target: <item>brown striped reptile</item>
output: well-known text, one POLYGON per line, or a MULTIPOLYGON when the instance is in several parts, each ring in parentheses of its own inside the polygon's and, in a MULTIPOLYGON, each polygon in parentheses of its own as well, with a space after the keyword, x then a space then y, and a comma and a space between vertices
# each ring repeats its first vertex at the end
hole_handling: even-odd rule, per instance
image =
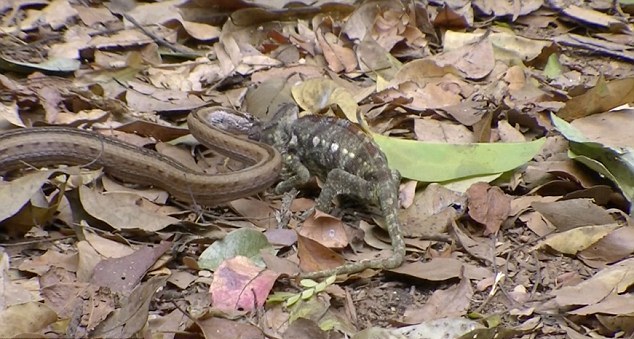
POLYGON ((0 133, 0 171, 5 172, 30 166, 46 166, 58 164, 87 165, 91 168, 102 167, 110 174, 123 181, 159 187, 167 191, 180 200, 208 206, 213 206, 262 191, 269 187, 277 180, 281 167, 281 156, 273 147, 255 141, 242 139, 211 126, 207 123, 209 115, 214 113, 217 108, 212 107, 198 110, 189 115, 187 121, 191 133, 208 148, 251 165, 243 170, 222 174, 206 174, 194 171, 171 158, 148 149, 140 148, 125 142, 93 132, 74 128, 53 126, 17 129, 0 133))

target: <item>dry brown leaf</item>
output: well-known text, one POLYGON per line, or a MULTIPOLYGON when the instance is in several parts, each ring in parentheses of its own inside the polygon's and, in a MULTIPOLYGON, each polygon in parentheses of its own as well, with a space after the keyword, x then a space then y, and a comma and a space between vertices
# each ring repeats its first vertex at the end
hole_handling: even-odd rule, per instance
POLYGON ((533 211, 529 211, 519 216, 519 220, 520 220, 533 232, 538 236, 542 237, 552 233, 556 231, 556 228, 546 219, 538 212, 533 211))
POLYGON ((127 90, 125 96, 126 100, 131 109, 141 111, 172 111, 191 110, 202 106, 206 103, 200 98, 195 96, 191 96, 186 93, 177 91, 158 89, 139 83, 135 83, 130 86, 136 86, 134 90, 127 90))
MULTIPOLYGON (((626 109, 622 110, 596 114, 581 118, 576 119, 570 124, 580 131, 588 141, 599 143, 606 146, 617 148, 624 147, 634 148, 634 136, 631 132, 633 127, 634 115, 634 109, 626 109)), ((634 81, 631 85, 634 86, 634 81)))
POLYGON ((57 313, 59 318, 69 318, 86 315, 91 315, 82 322, 70 325, 65 333, 77 336, 86 336, 91 331, 113 311, 115 307, 117 296, 109 290, 100 288, 96 286, 77 282, 74 275, 60 269, 56 269, 48 272, 42 279, 43 288, 42 292, 47 304, 57 313))
POLYGON ((414 202, 417 184, 419 182, 412 180, 408 180, 401 184, 399 188, 399 202, 401 207, 406 209, 410 207, 414 202))
POLYGON ((316 78, 304 81, 293 86, 291 90, 294 99, 296 100, 300 107, 312 113, 317 113, 327 108, 331 105, 335 104, 339 106, 349 120, 357 122, 357 110, 358 106, 356 101, 348 90, 338 85, 335 81, 321 78, 316 78))
POLYGON ((415 195, 414 204, 408 208, 399 212, 399 220, 401 224, 401 229, 404 235, 408 237, 437 236, 446 232, 449 225, 460 216, 464 210, 466 203, 466 197, 462 194, 445 188, 437 184, 430 184, 426 188, 415 195))
POLYGON ((256 326, 235 320, 224 319, 217 317, 208 318, 196 321, 196 325, 200 330, 204 336, 204 338, 216 338, 220 339, 241 338, 240 337, 258 339, 264 339, 265 337, 261 330, 256 326))
POLYGON ((502 223, 509 216, 511 199, 498 187, 493 187, 486 183, 479 182, 473 185, 467 190, 469 215, 472 219, 486 226, 485 234, 492 234, 498 231, 502 223))
POLYGON ((398 268, 390 270, 390 271, 424 280, 437 281, 443 281, 455 278, 459 278, 463 273, 467 279, 480 280, 490 277, 493 274, 486 268, 464 263, 454 258, 435 258, 427 262, 417 262, 405 264, 398 268), (460 272, 464 269, 464 273, 460 272))
POLYGON ((454 119, 458 122, 466 126, 472 126, 481 120, 486 111, 483 106, 482 102, 467 101, 463 101, 458 104, 444 107, 438 111, 438 115, 450 117, 454 119))
POLYGON ((280 258, 272 254, 262 251, 261 253, 262 259, 266 265, 268 269, 279 274, 285 274, 289 276, 294 276, 301 273, 299 266, 294 262, 285 258, 280 258))
POLYGON ((276 212, 268 203, 258 200, 252 199, 238 199, 228 203, 237 214, 246 218, 251 222, 259 227, 267 229, 277 227, 275 216, 276 212))
POLYGON ((43 185, 47 182, 49 177, 56 172, 53 170, 46 171, 39 171, 30 173, 8 183, 0 185, 0 220, 4 220, 12 216, 20 210, 24 205, 30 201, 31 197, 38 193, 43 185))
POLYGON ((87 229, 85 229, 82 233, 85 240, 92 248, 97 253, 104 258, 117 258, 130 255, 135 252, 135 247, 133 247, 128 244, 105 238, 87 229))
POLYGON ((554 225, 560 232, 583 226, 600 225, 612 224, 615 221, 609 212, 593 203, 590 199, 575 199, 547 203, 534 201, 531 205, 536 211, 540 213, 554 225))
POLYGON ((378 94, 377 96, 388 102, 393 98, 397 98, 403 96, 410 99, 412 101, 404 105, 405 107, 416 110, 422 110, 438 108, 443 108, 449 106, 457 105, 461 99, 460 95, 450 88, 439 83, 429 84, 423 88, 413 82, 405 82, 400 84, 399 84, 397 90, 391 89, 378 94))
MULTIPOLYGON (((379 227, 368 223, 364 221, 360 221, 359 227, 363 232, 363 241, 370 246, 374 248, 383 250, 390 249, 392 245, 385 241, 383 241, 384 237, 380 238, 377 236, 378 230, 384 231, 379 227)), ((352 246, 356 251, 360 250, 352 246)))
POLYGON ((498 121, 498 125, 497 127, 498 133, 502 142, 525 142, 527 141, 523 134, 518 130, 509 124, 507 120, 498 121))
POLYGON ((357 67, 357 63, 356 56, 353 50, 347 47, 341 45, 341 41, 336 36, 329 32, 321 32, 321 30, 316 30, 316 40, 320 46, 328 63, 329 68, 333 71, 338 73, 343 72, 353 72, 357 67))
POLYGON ((389 52, 379 46, 377 42, 372 40, 360 42, 356 49, 357 56, 360 70, 367 73, 370 77, 377 78, 377 91, 383 90, 385 86, 380 86, 379 81, 383 80, 388 81, 392 80, 398 70, 401 66, 400 62, 391 56, 389 52))
POLYGON ((473 25, 473 9, 468 4, 461 1, 454 2, 449 6, 445 6, 439 10, 436 16, 433 21, 434 25, 442 27, 442 26, 455 27, 468 27, 473 25))
MULTIPOLYGON (((142 32, 135 29, 125 30, 119 31, 109 36, 96 36, 88 42, 86 47, 100 49, 117 48, 139 46, 145 44, 151 43, 154 41, 142 32)), ((169 34, 173 34, 174 32, 163 27, 152 26, 147 29, 157 36, 165 37, 169 34)))
POLYGON ((309 218, 305 220, 298 234, 304 237, 309 238, 329 248, 345 248, 348 244, 348 239, 341 219, 327 214, 320 211, 316 211, 309 218))
POLYGON ((76 245, 79 257, 79 262, 77 270, 77 280, 80 282, 89 282, 93 273, 95 267, 99 262, 105 258, 100 255, 87 241, 79 241, 76 245))
POLYGON ((86 26, 92 26, 96 24, 104 24, 119 20, 105 7, 101 8, 89 7, 78 6, 74 9, 76 9, 79 17, 86 26))
POLYGON ((171 246, 170 242, 165 241, 155 246, 142 247, 131 254, 122 257, 106 259, 100 262, 94 267, 94 271, 91 278, 91 283, 99 286, 106 287, 113 291, 127 293, 131 292, 137 285, 145 275, 145 274, 154 264, 171 246))
POLYGON ((578 257, 588 265, 592 267, 602 266, 606 264, 612 263, 622 259, 628 256, 634 252, 634 227, 628 226, 623 226, 611 232, 589 247, 578 253, 578 257))
POLYGON ((54 311, 44 304, 39 302, 29 302, 24 304, 14 305, 4 310, 0 311, 0 323, 4 325, 0 327, 0 337, 10 338, 18 336, 25 333, 38 333, 46 327, 56 321, 57 317, 54 311))
POLYGON ((91 335, 102 337, 130 337, 142 330, 146 325, 148 316, 149 306, 156 292, 166 283, 167 276, 156 276, 136 287, 129 296, 120 301, 121 307, 112 312, 108 318, 99 324, 91 335))
MULTIPOLYGON (((0 314, 10 306, 22 304, 30 302, 36 302, 42 300, 36 294, 32 293, 23 286, 25 278, 19 279, 12 279, 9 273, 10 266, 9 259, 9 255, 3 252, 0 256, 0 283, 4 286, 0 290, 0 314)), ((35 292, 37 293, 38 288, 35 292)))
POLYGON ((298 255, 300 259, 300 268, 305 272, 309 272, 335 268, 344 264, 345 260, 340 255, 317 242, 311 239, 298 235, 298 255))
POLYGON ((297 242, 297 234, 295 230, 287 229, 273 228, 275 229, 269 229, 264 232, 264 234, 271 245, 276 246, 280 245, 283 246, 291 246, 297 242))
POLYGON ((20 127, 26 127, 24 123, 21 119, 18 113, 18 107, 16 101, 9 104, 5 103, 0 105, 0 121, 3 127, 9 124, 20 127))
MULTIPOLYGON (((166 191, 154 188, 137 188, 128 186, 118 183, 106 176, 103 176, 101 179, 103 186, 105 190, 111 193, 123 192, 132 194, 139 197, 142 197, 154 203, 161 204, 165 204, 170 196, 166 191)), ((161 206, 161 208, 165 208, 171 212, 175 212, 179 211, 178 209, 170 208, 170 206, 161 206)), ((163 212, 162 214, 166 215, 168 214, 163 212)), ((156 213, 160 210, 155 210, 156 213)))
POLYGON ((151 232, 160 230, 172 224, 179 223, 178 219, 153 213, 145 210, 134 204, 130 204, 129 201, 122 201, 121 197, 115 194, 103 194, 96 191, 85 186, 79 188, 81 204, 89 214, 116 229, 139 229, 151 232))
POLYGON ((634 259, 630 258, 617 263, 605 268, 590 278, 574 286, 564 287, 552 293, 556 296, 556 301, 559 306, 564 307, 576 305, 593 305, 600 302, 611 295, 619 295, 627 290, 634 282, 634 259))
POLYGON ((468 310, 471 298, 473 297, 474 292, 469 279, 463 277, 459 283, 453 286, 443 290, 438 290, 434 291, 425 304, 420 307, 409 307, 405 310, 403 322, 411 324, 416 324, 427 321, 444 318, 457 317, 461 316, 468 310))
POLYGON ((88 111, 81 111, 77 113, 70 113, 62 112, 55 114, 55 118, 47 121, 58 125, 63 125, 76 126, 87 123, 91 123, 101 121, 105 119, 110 113, 99 109, 93 109, 88 111))
POLYGON ((68 1, 64 0, 53 0, 47 7, 42 10, 42 15, 41 19, 42 23, 48 24, 54 29, 59 29, 79 13, 72 7, 68 1))
POLYGON ((575 255, 579 252, 593 246, 601 239, 621 226, 617 224, 602 224, 604 225, 592 226, 581 226, 552 235, 535 246, 535 248, 542 248, 546 246, 550 247, 558 252, 571 255, 575 255))
POLYGON ((42 255, 34 258, 30 258, 22 262, 18 267, 19 270, 31 272, 38 275, 42 275, 53 267, 57 267, 74 272, 77 270, 78 260, 77 254, 70 254, 72 253, 65 254, 51 249, 42 255))
POLYGON ((351 39, 359 41, 370 41, 370 37, 385 51, 390 51, 397 42, 403 40, 402 33, 405 25, 409 24, 407 15, 403 13, 404 7, 394 1, 383 1, 374 3, 365 3, 356 8, 344 25, 343 32, 351 39))
POLYGON ((498 17, 512 16, 512 22, 519 17, 529 14, 539 9, 543 6, 544 0, 531 0, 518 3, 510 1, 474 0, 473 6, 489 16, 498 17))
POLYGON ((474 142, 472 132, 468 130, 465 126, 447 121, 440 121, 429 118, 422 119, 414 119, 414 131, 416 135, 416 140, 431 142, 443 142, 457 144, 465 144, 474 142))
POLYGON ((585 24, 587 23, 600 26, 607 27, 615 28, 619 26, 623 27, 627 25, 623 21, 619 20, 613 16, 590 9, 581 7, 574 5, 569 5, 562 8, 562 13, 570 17, 580 21, 585 24))
POLYGON ((490 40, 485 39, 474 44, 462 46, 458 49, 447 48, 444 53, 439 54, 432 58, 440 67, 450 66, 454 67, 461 72, 469 79, 482 79, 493 71, 495 64, 494 49, 490 40))
POLYGON ((474 257, 484 261, 490 263, 494 260, 499 265, 505 262, 502 258, 496 256, 496 251, 492 240, 484 238, 476 238, 471 236, 454 221, 449 232, 454 235, 458 244, 463 247, 465 251, 474 257))
POLYGON ((602 113, 624 104, 634 102, 634 78, 617 79, 607 82, 602 76, 595 86, 590 89, 586 92, 569 100, 564 107, 557 112, 557 116, 567 121, 571 121, 580 118, 596 113, 602 113))

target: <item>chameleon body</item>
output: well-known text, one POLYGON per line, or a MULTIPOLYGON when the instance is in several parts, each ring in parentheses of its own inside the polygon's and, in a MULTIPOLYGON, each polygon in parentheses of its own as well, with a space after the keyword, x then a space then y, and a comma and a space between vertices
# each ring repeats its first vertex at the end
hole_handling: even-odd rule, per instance
POLYGON ((280 193, 305 184, 313 175, 318 177, 324 184, 321 192, 316 201, 316 208, 326 212, 331 210, 333 199, 340 194, 350 195, 377 205, 383 218, 392 242, 393 253, 391 257, 384 259, 369 259, 347 264, 333 269, 303 274, 303 277, 316 278, 342 274, 356 273, 368 268, 381 269, 397 268, 404 261, 405 247, 397 217, 398 203, 398 189, 400 178, 399 172, 389 169, 386 157, 375 142, 356 125, 347 120, 324 116, 310 115, 294 119, 287 115, 274 117, 276 127, 263 130, 262 141, 274 145, 283 155, 284 169, 291 174, 276 186, 276 191, 280 193))

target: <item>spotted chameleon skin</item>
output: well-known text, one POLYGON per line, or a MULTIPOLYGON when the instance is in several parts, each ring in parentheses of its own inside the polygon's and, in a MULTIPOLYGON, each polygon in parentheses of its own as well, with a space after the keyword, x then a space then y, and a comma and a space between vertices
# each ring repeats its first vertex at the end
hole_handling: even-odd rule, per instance
POLYGON ((330 212, 334 198, 340 194, 355 196, 378 206, 392 240, 393 254, 391 258, 366 260, 344 265, 336 269, 309 273, 305 277, 315 278, 338 274, 347 274, 359 272, 367 268, 381 269, 398 267, 402 263, 405 253, 405 245, 401 235, 397 217, 398 203, 398 186, 400 179, 398 172, 389 168, 387 160, 384 154, 368 135, 350 121, 331 117, 310 115, 295 119, 286 116, 276 118, 276 127, 265 133, 263 140, 272 144, 283 154, 285 169, 292 173, 287 179, 279 183, 276 187, 278 194, 307 183, 312 175, 319 177, 324 184, 315 205, 319 210, 330 212))
POLYGON ((369 181, 389 180, 391 172, 387 166, 387 160, 385 156, 371 140, 358 127, 347 120, 330 117, 324 117, 313 115, 309 115, 298 119, 292 126, 292 136, 288 146, 289 151, 299 157, 310 172, 322 179, 326 179, 328 172, 332 169, 341 169, 369 181))

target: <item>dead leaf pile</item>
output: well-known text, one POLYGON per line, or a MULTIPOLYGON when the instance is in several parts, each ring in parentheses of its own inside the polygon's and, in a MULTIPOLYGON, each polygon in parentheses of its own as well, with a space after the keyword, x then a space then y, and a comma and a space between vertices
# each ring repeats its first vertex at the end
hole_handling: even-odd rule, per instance
POLYGON ((389 256, 392 248, 380 220, 373 220, 373 208, 341 197, 333 214, 304 215, 314 206, 312 186, 279 198, 269 191, 213 208, 183 205, 159 189, 116 182, 100 171, 76 167, 58 167, 5 174, 0 186, 0 337, 173 337, 184 334, 210 338, 263 337, 442 338, 612 338, 633 336, 634 234, 631 218, 634 195, 634 40, 631 1, 597 1, 574 4, 539 1, 408 2, 396 0, 327 2, 179 0, 152 2, 117 1, 23 0, 0 2, 0 120, 2 129, 57 125, 88 129, 167 155, 197 171, 212 173, 236 171, 245 165, 199 149, 183 125, 189 111, 211 104, 248 111, 242 132, 250 133, 251 121, 271 121, 285 104, 297 104, 302 114, 328 114, 353 121, 370 134, 402 176, 400 221, 408 252, 405 264, 390 271, 370 270, 321 282, 289 278, 300 272, 332 268, 350 261, 389 256))

